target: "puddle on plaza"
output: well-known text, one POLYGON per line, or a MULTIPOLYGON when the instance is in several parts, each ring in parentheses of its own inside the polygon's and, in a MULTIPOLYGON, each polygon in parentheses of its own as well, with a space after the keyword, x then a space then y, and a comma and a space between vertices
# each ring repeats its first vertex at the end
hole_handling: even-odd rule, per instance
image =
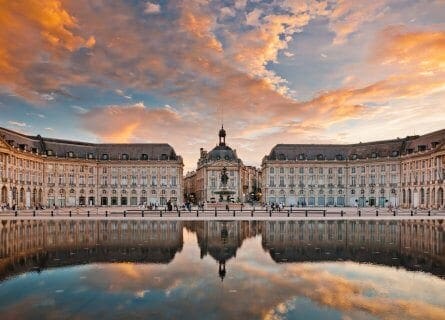
POLYGON ((416 221, 211 221, 204 222, 164 221, 108 221, 104 220, 52 221, 4 220, 0 227, 0 313, 2 319, 60 319, 64 318, 91 319, 100 317, 114 319, 131 318, 242 319, 445 319, 445 241, 442 220, 416 221))

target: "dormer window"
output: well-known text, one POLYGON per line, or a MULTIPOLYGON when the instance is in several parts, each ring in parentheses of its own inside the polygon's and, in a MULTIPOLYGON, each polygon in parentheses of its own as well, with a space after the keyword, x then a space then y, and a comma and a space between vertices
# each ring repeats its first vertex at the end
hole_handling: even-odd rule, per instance
POLYGON ((167 154, 161 154, 161 160, 167 160, 168 158, 167 154))
POLYGON ((407 151, 408 155, 409 154, 413 153, 413 149, 412 148, 408 148, 407 151))
POLYGON ((316 158, 318 159, 316 160, 324 160, 324 156, 322 154, 318 154, 316 158))
POLYGON ((69 158, 73 158, 74 156, 74 152, 70 151, 67 153, 67 155, 69 158))
POLYGON ((418 149, 419 152, 426 151, 426 145, 420 145, 419 144, 418 149))
POLYGON ((87 155, 88 159, 94 159, 94 157, 93 153, 88 153, 88 157, 87 155))
POLYGON ((19 144, 19 149, 23 151, 27 150, 27 148, 26 144, 19 144))
POLYGON ((229 160, 229 156, 227 155, 226 154, 224 158, 226 159, 224 160, 229 160))
POLYGON ((341 154, 337 154, 336 156, 336 160, 343 160, 343 156, 341 154))
POLYGON ((102 158, 101 156, 102 160, 108 160, 109 159, 109 155, 107 154, 102 154, 102 158))
POLYGON ((397 157, 399 155, 399 151, 394 150, 393 152, 392 150, 391 156, 393 157, 397 157))
POLYGON ((278 160, 286 160, 286 156, 282 153, 281 152, 278 156, 278 160))
POLYGON ((377 158, 378 154, 376 152, 372 152, 371 154, 371 158, 377 158))
POLYGON ((122 160, 129 160, 129 155, 127 154, 122 154, 122 160))
POLYGON ((141 156, 141 160, 148 160, 148 155, 146 154, 142 154, 141 156))
POLYGON ((303 154, 299 154, 298 156, 298 160, 304 160, 305 159, 305 155, 303 154))
POLYGON ((435 141, 433 142, 431 142, 431 144, 432 148, 436 148, 437 146, 438 144, 439 146, 439 142, 435 141))
POLYGON ((31 149, 33 153, 38 153, 38 152, 37 148, 34 147, 31 149))
POLYGON ((358 155, 356 154, 352 154, 350 157, 351 160, 357 160, 358 159, 358 155))
POLYGON ((53 150, 46 150, 46 155, 49 156, 53 156, 54 155, 53 150))

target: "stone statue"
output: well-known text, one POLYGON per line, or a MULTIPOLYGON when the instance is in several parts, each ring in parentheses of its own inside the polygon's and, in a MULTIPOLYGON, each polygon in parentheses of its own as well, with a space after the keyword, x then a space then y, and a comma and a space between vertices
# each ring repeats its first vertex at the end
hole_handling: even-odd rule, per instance
POLYGON ((228 179, 229 179, 227 174, 227 170, 225 166, 222 170, 221 177, 221 182, 223 187, 226 187, 227 185, 228 179))

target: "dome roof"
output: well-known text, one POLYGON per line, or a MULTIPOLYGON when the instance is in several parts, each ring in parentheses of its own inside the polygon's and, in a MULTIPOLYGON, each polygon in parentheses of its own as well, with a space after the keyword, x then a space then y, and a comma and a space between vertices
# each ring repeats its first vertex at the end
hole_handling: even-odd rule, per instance
POLYGON ((210 151, 207 155, 207 160, 214 161, 220 160, 233 161, 237 161, 238 159, 235 152, 229 147, 225 145, 218 145, 210 151))

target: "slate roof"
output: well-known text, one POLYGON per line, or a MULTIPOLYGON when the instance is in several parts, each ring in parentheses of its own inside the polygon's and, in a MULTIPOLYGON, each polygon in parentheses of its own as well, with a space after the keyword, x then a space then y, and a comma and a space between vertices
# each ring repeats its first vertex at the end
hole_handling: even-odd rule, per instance
POLYGON ((383 157, 395 157, 414 152, 430 150, 445 143, 445 129, 419 136, 409 136, 397 139, 351 144, 279 144, 274 147, 264 160, 334 160, 361 159, 383 157))
POLYGON ((113 144, 99 144, 50 138, 41 137, 40 135, 34 136, 26 135, 4 128, 0 128, 0 137, 10 145, 14 147, 41 154, 51 155, 61 157, 70 157, 72 152, 72 158, 84 158, 102 160, 122 160, 126 154, 128 160, 177 160, 180 158, 169 144, 163 143, 147 143, 121 144, 117 143, 113 144))

